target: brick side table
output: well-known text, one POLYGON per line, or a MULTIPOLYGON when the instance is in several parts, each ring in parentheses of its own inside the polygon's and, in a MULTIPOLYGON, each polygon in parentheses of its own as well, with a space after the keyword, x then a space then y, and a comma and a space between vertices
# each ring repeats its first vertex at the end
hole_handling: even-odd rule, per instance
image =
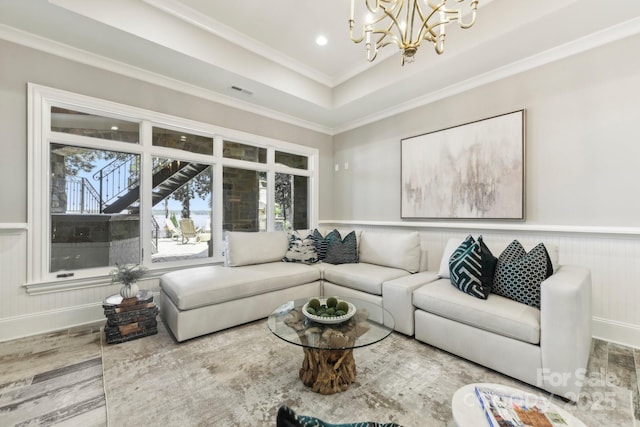
POLYGON ((146 336, 157 334, 157 322, 156 317, 158 313, 158 308, 153 299, 153 293, 148 290, 140 290, 135 298, 124 299, 118 294, 112 295, 106 298, 103 302, 104 313, 107 319, 104 329, 106 338, 108 344, 125 342, 146 336))

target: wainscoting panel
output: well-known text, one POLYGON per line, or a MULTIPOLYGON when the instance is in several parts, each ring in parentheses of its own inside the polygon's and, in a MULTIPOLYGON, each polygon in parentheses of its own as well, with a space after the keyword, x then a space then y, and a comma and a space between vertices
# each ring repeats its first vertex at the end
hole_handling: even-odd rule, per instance
POLYGON ((22 337, 88 323, 103 319, 101 303, 106 296, 118 292, 119 285, 109 285, 37 295, 28 295, 23 285, 26 283, 27 259, 27 231, 26 226, 2 224, 0 228, 0 342, 22 337))
POLYGON ((475 237, 481 234, 490 248, 503 247, 514 239, 518 239, 527 249, 540 242, 559 246, 559 263, 577 265, 588 267, 592 273, 593 317, 593 335, 597 338, 630 346, 640 348, 640 237, 632 232, 628 233, 578 231, 569 227, 565 233, 560 227, 553 227, 553 231, 528 231, 524 225, 520 231, 516 225, 513 230, 491 230, 489 225, 477 229, 469 228, 464 230, 463 225, 455 227, 413 227, 404 223, 377 225, 371 222, 360 224, 354 221, 328 221, 321 224, 323 228, 335 227, 341 229, 350 228, 391 232, 400 232, 411 230, 420 231, 422 244, 428 251, 429 270, 438 270, 444 247, 449 238, 454 237, 461 241, 470 233, 475 237))

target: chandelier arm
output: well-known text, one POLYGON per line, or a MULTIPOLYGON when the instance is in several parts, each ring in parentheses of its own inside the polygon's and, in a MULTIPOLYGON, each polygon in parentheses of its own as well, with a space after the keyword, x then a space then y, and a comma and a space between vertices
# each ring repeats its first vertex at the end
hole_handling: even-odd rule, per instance
MULTIPOLYGON (((401 13, 401 9, 396 12, 396 16, 392 7, 380 5, 380 9, 383 13, 376 19, 366 26, 370 26, 381 21, 386 18, 391 19, 386 29, 372 29, 371 34, 379 34, 381 35, 375 43, 375 48, 377 49, 388 45, 394 43, 398 46, 399 49, 402 49, 402 39, 400 38, 392 31, 395 26, 398 30, 398 34, 402 35, 401 27, 398 21, 397 16, 401 13), (385 41, 388 35, 392 40, 390 41, 385 41)), ((402 2, 396 1, 391 2, 387 1, 388 3, 392 3, 395 6, 402 2)), ((366 29, 365 34, 362 38, 366 37, 366 29)), ((385 0, 377 0, 381 2, 385 0)))
MULTIPOLYGON (((375 0, 375 6, 370 5, 370 0, 365 0, 366 9, 373 14, 379 14, 377 17, 362 27, 362 35, 359 37, 354 37, 353 32, 353 28, 355 25, 355 20, 352 15, 349 21, 350 35, 351 40, 355 43, 360 43, 366 38, 366 28, 379 23, 384 19, 388 17, 393 21, 389 26, 387 30, 390 30, 394 23, 398 26, 397 19, 386 9, 393 9, 399 2, 399 0, 375 0), (379 4, 382 2, 387 3, 392 3, 391 7, 379 4), (380 9, 384 12, 379 15, 380 9)), ((376 30, 372 32, 381 32, 376 30)), ((353 8, 351 12, 353 13, 353 8)))
MULTIPOLYGON (((447 1, 445 0, 434 6, 429 0, 427 3, 430 8, 432 8, 432 13, 429 15, 432 15, 437 11, 441 10, 445 15, 450 15, 454 17, 452 18, 447 17, 447 24, 453 20, 457 21, 459 25, 462 29, 467 29, 473 26, 475 23, 477 15, 477 9, 479 0, 471 0, 469 5, 471 12, 471 20, 467 23, 463 21, 463 12, 461 7, 455 9, 451 9, 444 7, 447 1)), ((458 3, 462 3, 468 0, 454 0, 458 3)), ((427 20, 431 18, 429 17, 427 20)))
POLYGON ((365 31, 363 26, 362 32, 362 36, 360 37, 354 37, 353 32, 353 28, 355 23, 353 19, 349 19, 349 31, 351 40, 355 43, 359 43, 363 41, 365 37, 365 31))

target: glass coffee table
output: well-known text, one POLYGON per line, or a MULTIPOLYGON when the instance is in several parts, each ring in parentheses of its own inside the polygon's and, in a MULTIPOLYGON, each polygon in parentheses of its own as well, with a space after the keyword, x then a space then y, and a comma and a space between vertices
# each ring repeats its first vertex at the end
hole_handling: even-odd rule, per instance
MULTIPOLYGON (((270 314, 267 321, 268 327, 276 336, 289 343, 303 347, 304 359, 298 375, 303 383, 315 392, 323 394, 331 394, 347 390, 350 384, 355 381, 356 369, 353 349, 375 344, 390 335, 394 326, 393 316, 381 306, 352 298, 337 298, 342 301, 346 301, 355 307, 355 314, 349 319, 339 323, 320 323, 309 319, 302 313, 302 307, 312 298, 306 298, 287 302, 281 305, 270 314)), ((316 297, 322 301, 325 297, 316 297)))

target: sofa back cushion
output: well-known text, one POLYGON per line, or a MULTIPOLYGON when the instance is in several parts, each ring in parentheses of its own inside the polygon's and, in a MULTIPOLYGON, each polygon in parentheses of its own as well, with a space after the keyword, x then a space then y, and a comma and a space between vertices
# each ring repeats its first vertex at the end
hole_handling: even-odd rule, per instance
POLYGON ((281 261, 286 254, 289 242, 287 234, 283 232, 227 232, 226 235, 225 266, 239 266, 281 261))
POLYGON ((361 236, 359 248, 359 261, 372 264, 394 268, 402 269, 412 273, 418 272, 420 268, 421 247, 420 240, 419 232, 390 233, 370 231, 364 231, 361 236))

